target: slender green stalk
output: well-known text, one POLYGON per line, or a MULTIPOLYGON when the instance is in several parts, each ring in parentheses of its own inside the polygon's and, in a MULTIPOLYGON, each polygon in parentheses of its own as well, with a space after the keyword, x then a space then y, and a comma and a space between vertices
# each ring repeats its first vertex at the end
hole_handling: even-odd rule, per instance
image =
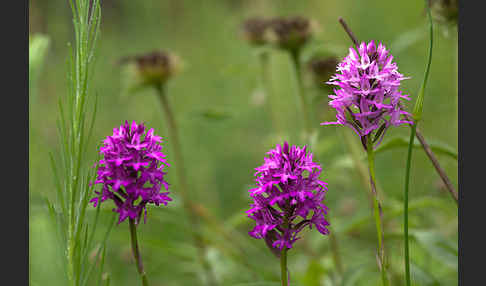
POLYGON ((134 219, 130 218, 129 220, 129 224, 131 240, 131 245, 133 254, 136 262, 137 270, 141 278, 143 286, 149 286, 146 274, 144 269, 142 260, 139 249, 136 231, 136 225, 134 219))
POLYGON ((306 132, 305 136, 306 140, 311 134, 312 129, 310 123, 310 117, 309 110, 306 99, 302 79, 302 74, 300 60, 300 54, 298 50, 294 50, 290 52, 291 58, 295 71, 296 79, 298 87, 298 96, 301 102, 302 109, 302 113, 304 124, 305 132, 306 132))
POLYGON ((288 282, 287 265, 287 253, 288 249, 285 247, 284 247, 281 252, 280 260, 281 268, 281 278, 282 286, 288 286, 288 282))
POLYGON ((382 282, 384 286, 389 285, 387 276, 386 271, 385 254, 384 247, 384 233, 382 221, 382 209, 378 197, 375 184, 376 180, 375 176, 374 155, 373 145, 372 140, 372 136, 367 136, 367 150, 370 179, 371 192, 373 196, 373 204, 375 224, 376 225, 378 241, 378 259, 379 259, 382 282))
POLYGON ((408 151, 406 167, 405 181, 404 202, 404 240, 405 256, 404 254, 405 262, 405 268, 406 286, 410 286, 411 281, 410 280, 410 274, 409 251, 409 245, 408 222, 408 213, 409 209, 408 205, 409 201, 409 183, 411 163, 412 155, 413 143, 415 138, 416 132, 416 126, 414 123, 411 130, 410 138, 410 142, 408 147, 408 151))
POLYGON ((200 226, 199 219, 195 211, 195 207, 188 195, 184 165, 182 154, 180 149, 180 145, 177 126, 174 116, 167 97, 165 84, 158 86, 158 95, 163 109, 169 133, 170 139, 173 143, 171 145, 174 152, 176 169, 178 180, 180 194, 182 198, 183 205, 188 215, 193 228, 194 228, 193 235, 194 242, 198 252, 199 260, 205 271, 207 280, 209 285, 216 285, 216 279, 212 270, 211 266, 205 257, 206 249, 205 243, 200 235, 200 226))
POLYGON ((274 96, 272 87, 270 63, 270 55, 268 51, 263 51, 259 56, 260 63, 261 67, 261 79, 264 90, 267 97, 267 103, 266 105, 269 110, 271 116, 274 129, 278 132, 280 132, 281 128, 278 114, 273 106, 274 99, 273 96, 274 96))
MULTIPOLYGON (((288 286, 288 282, 287 263, 287 254, 288 250, 286 246, 284 246, 281 252, 280 258, 281 274, 281 278, 282 286, 288 286)), ((289 222, 289 218, 286 214, 283 219, 283 226, 288 229, 290 226, 289 222)), ((279 185, 275 185, 281 190, 279 185)), ((287 205, 288 207, 288 202, 287 205)))
POLYGON ((430 8, 427 0, 425 2, 429 23, 429 42, 430 40, 428 58, 423 81, 418 93, 417 99, 413 111, 413 121, 411 129, 410 140, 408 148, 408 152, 405 175, 404 204, 404 249, 405 253, 404 257, 405 261, 405 266, 406 286, 410 286, 411 282, 410 273, 410 269, 408 223, 408 209, 409 191, 410 173, 414 139, 417 134, 417 123, 421 120, 423 109, 424 96, 429 74, 432 57, 433 45, 433 29, 432 18, 430 12, 430 8))
POLYGON ((59 100, 59 117, 57 123, 61 146, 60 159, 61 167, 56 167, 55 161, 53 157, 51 159, 55 175, 58 203, 59 207, 54 218, 62 235, 63 246, 65 254, 68 285, 77 286, 87 283, 89 276, 84 274, 89 265, 87 257, 92 242, 87 238, 92 236, 96 228, 96 221, 93 228, 86 223, 86 210, 93 190, 89 185, 89 181, 93 179, 92 169, 87 168, 86 153, 89 140, 89 136, 86 131, 87 126, 92 126, 95 119, 95 110, 90 118, 86 118, 88 114, 87 106, 90 101, 89 87, 89 79, 93 66, 95 45, 99 32, 101 13, 101 8, 99 0, 69 0, 72 12, 75 38, 74 45, 69 49, 68 68, 67 78, 68 82, 68 95, 64 100, 59 100))

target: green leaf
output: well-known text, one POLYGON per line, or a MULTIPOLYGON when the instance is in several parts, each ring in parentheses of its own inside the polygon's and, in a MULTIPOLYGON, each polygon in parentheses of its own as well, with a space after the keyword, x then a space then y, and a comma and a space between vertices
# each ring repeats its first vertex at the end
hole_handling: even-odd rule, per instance
POLYGON ((415 285, 432 286, 439 286, 440 284, 432 274, 419 267, 419 266, 413 263, 411 263, 411 276, 412 276, 415 283, 414 282, 415 285))
POLYGON ((321 279, 324 275, 326 273, 326 269, 318 262, 314 260, 309 263, 307 270, 302 280, 303 284, 306 285, 319 285, 321 279))
POLYGON ((390 49, 396 55, 402 52, 407 50, 413 45, 417 43, 421 40, 426 36, 426 31, 425 26, 421 26, 417 28, 415 28, 400 34, 391 44, 390 49))
MULTIPOLYGON (((384 142, 375 150, 375 154, 378 153, 389 150, 404 147, 402 148, 408 147, 409 142, 407 138, 403 137, 394 137, 384 142)), ((450 146, 442 142, 431 140, 427 140, 428 143, 433 152, 439 154, 446 155, 456 160, 458 159, 458 155, 456 151, 450 146)), ((413 147, 416 148, 422 148, 422 145, 416 140, 413 147)))
POLYGON ((228 119, 232 117, 232 115, 228 112, 216 109, 208 109, 198 112, 198 115, 204 118, 205 119, 213 121, 220 121, 228 119))
POLYGON ((432 231, 422 231, 416 230, 410 233, 422 247, 436 260, 449 267, 453 269, 457 269, 458 265, 458 253, 457 244, 445 238, 440 234, 432 231))

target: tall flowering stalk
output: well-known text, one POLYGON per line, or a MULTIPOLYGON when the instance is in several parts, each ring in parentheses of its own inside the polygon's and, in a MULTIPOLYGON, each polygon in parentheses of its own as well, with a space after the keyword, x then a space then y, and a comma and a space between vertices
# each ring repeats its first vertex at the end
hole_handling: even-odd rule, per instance
POLYGON ((177 187, 182 199, 183 205, 189 217, 191 224, 194 229, 192 233, 195 245, 198 252, 198 258, 205 271, 207 282, 210 285, 216 285, 216 280, 211 266, 205 257, 206 253, 206 246, 200 234, 200 219, 196 211, 197 207, 189 197, 187 183, 186 175, 179 137, 179 131, 167 94, 167 83, 170 78, 179 72, 181 66, 181 62, 178 56, 171 53, 162 51, 155 51, 147 54, 125 58, 123 61, 128 62, 132 62, 135 64, 127 66, 133 79, 129 90, 133 90, 146 87, 151 87, 156 89, 158 97, 162 107, 169 134, 170 144, 176 158, 174 158, 178 182, 177 187))
POLYGON ((323 235, 330 234, 328 229, 329 223, 325 218, 328 208, 323 202, 327 189, 327 184, 319 179, 322 169, 317 163, 313 162, 313 154, 307 151, 307 147, 290 146, 286 141, 283 145, 278 145, 267 153, 268 157, 264 158, 265 163, 255 169, 256 187, 249 190, 252 200, 251 209, 247 211, 248 216, 256 222, 255 227, 249 232, 250 236, 259 239, 264 239, 267 245, 275 255, 279 256, 281 260, 281 276, 282 286, 288 286, 287 261, 287 252, 299 238, 299 233, 307 227, 314 227, 323 235))
POLYGON ((409 247, 408 222, 408 210, 409 190, 410 174, 412 154, 414 141, 416 134, 417 125, 421 118, 423 108, 424 94, 425 89, 428 79, 432 57, 433 41, 433 29, 432 18, 428 1, 426 0, 425 3, 429 24, 429 31, 430 39, 428 59, 423 81, 418 94, 412 116, 414 120, 411 130, 406 166, 404 196, 404 252, 406 285, 410 286, 411 282, 410 274, 409 247))
POLYGON ((305 133, 306 141, 312 134, 311 116, 302 80, 302 72, 300 55, 302 50, 306 43, 308 43, 313 36, 315 29, 316 23, 309 19, 297 16, 298 17, 276 18, 271 21, 269 32, 267 34, 268 40, 278 48, 288 52, 290 56, 296 77, 298 92, 297 92, 301 105, 302 110, 301 111, 305 133))
MULTIPOLYGON (((93 188, 89 183, 95 177, 95 169, 88 167, 86 158, 88 158, 87 149, 96 114, 96 101, 92 112, 88 108, 90 100, 95 101, 89 92, 91 73, 93 69, 94 52, 101 19, 101 8, 99 0, 79 0, 70 2, 73 17, 74 33, 74 43, 70 48, 70 52, 68 60, 68 96, 63 100, 59 100, 59 115, 57 123, 61 146, 59 163, 51 153, 50 157, 57 191, 57 203, 48 202, 49 210, 58 227, 65 258, 64 266, 67 274, 67 284, 73 286, 86 285, 92 276, 96 262, 89 263, 89 254, 92 250, 99 212, 98 207, 93 223, 88 224, 86 211, 93 188)), ((105 244, 113 224, 106 231, 101 245, 96 253, 96 261, 101 257, 101 261, 104 262, 105 244)), ((99 269, 103 270, 102 264, 99 269)))
POLYGON ((261 73, 261 80, 266 96, 269 98, 267 106, 273 121, 274 128, 278 131, 280 131, 280 126, 278 114, 273 106, 272 108, 273 92, 271 82, 271 63, 270 52, 264 48, 269 42, 266 35, 272 22, 268 19, 257 17, 253 17, 244 21, 242 25, 242 33, 245 40, 251 45, 257 48, 263 48, 258 51, 258 58, 260 63, 261 73))
POLYGON ((168 196, 169 192, 159 192, 163 186, 167 191, 169 186, 163 177, 167 174, 163 170, 168 164, 161 150, 162 138, 154 134, 153 128, 147 131, 145 125, 126 121, 124 125, 113 129, 113 134, 104 140, 100 152, 103 157, 98 163, 97 178, 94 184, 102 184, 101 191, 96 191, 97 196, 90 200, 95 207, 109 199, 113 201, 116 207, 112 210, 118 214, 118 224, 129 218, 130 234, 133 254, 137 264, 137 268, 142 280, 142 285, 147 286, 148 282, 139 249, 136 231, 136 227, 139 223, 143 213, 145 223, 147 212, 147 204, 153 204, 157 206, 161 204, 167 205, 172 199, 168 196))
POLYGON ((368 43, 361 43, 357 50, 350 48, 349 53, 337 67, 337 74, 327 83, 338 87, 334 89, 334 94, 329 96, 331 100, 330 105, 337 110, 337 121, 320 123, 323 125, 336 124, 350 127, 360 138, 364 149, 367 153, 370 178, 371 192, 373 196, 373 207, 378 239, 378 257, 383 285, 388 285, 388 279, 386 273, 385 251, 383 242, 384 234, 382 219, 382 210, 376 189, 376 182, 374 162, 374 149, 382 140, 389 127, 413 123, 401 117, 409 113, 401 109, 400 99, 409 99, 407 95, 403 95, 398 89, 402 80, 407 79, 398 72, 397 66, 393 61, 393 57, 380 42, 377 47, 373 41, 368 43))
MULTIPOLYGON (((418 129, 416 129, 416 136, 418 140, 422 146, 424 151, 429 159, 433 165, 438 175, 439 175, 450 194, 457 204, 458 202, 458 194, 444 170, 441 166, 430 146, 424 137, 418 129)), ((354 44, 354 45, 358 46, 359 42, 343 18, 339 18, 339 21, 343 28, 346 32, 354 44)), ((410 115, 405 115, 406 120, 411 121, 413 120, 410 115)))

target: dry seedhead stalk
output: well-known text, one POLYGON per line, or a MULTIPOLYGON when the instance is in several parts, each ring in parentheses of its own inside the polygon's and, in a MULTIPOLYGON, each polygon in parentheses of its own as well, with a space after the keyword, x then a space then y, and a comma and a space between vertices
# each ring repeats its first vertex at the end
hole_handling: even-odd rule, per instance
POLYGON ((268 19, 257 17, 253 17, 244 21, 242 25, 242 30, 243 36, 250 44, 255 46, 259 46, 267 44, 267 39, 265 35, 270 25, 270 21, 268 19))
POLYGON ((314 58, 310 60, 307 64, 307 66, 313 77, 315 84, 320 87, 324 88, 328 88, 325 83, 325 82, 329 80, 336 70, 336 67, 339 63, 337 57, 332 56, 325 58, 314 58))
POLYGON ((270 27, 269 31, 266 35, 268 41, 274 44, 279 48, 290 51, 294 53, 298 52, 312 37, 315 32, 317 26, 316 22, 310 19, 299 16, 293 17, 280 17, 272 19, 270 23, 270 27))

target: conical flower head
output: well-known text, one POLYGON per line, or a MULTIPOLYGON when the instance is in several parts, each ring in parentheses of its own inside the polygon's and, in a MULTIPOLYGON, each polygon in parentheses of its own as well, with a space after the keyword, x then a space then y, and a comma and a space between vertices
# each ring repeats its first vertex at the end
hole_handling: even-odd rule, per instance
POLYGON ((95 207, 99 204, 111 198, 116 206, 114 211, 119 213, 119 224, 128 217, 139 222, 143 210, 147 215, 146 204, 165 205, 172 199, 168 196, 169 192, 159 192, 163 186, 167 191, 169 185, 164 178, 165 174, 164 167, 169 165, 166 161, 161 147, 162 138, 154 134, 153 128, 147 131, 145 125, 126 121, 124 125, 113 129, 113 135, 106 137, 100 149, 100 153, 104 157, 98 162, 97 178, 94 184, 100 184, 102 188, 101 193, 96 191, 97 196, 91 200, 95 207))
POLYGON ((257 223, 249 235, 258 239, 264 238, 267 244, 273 249, 292 248, 294 242, 299 239, 298 234, 306 227, 315 226, 320 233, 324 235, 329 233, 327 228, 329 224, 324 217, 327 212, 327 207, 322 203, 327 189, 327 184, 319 179, 321 167, 313 161, 313 154, 307 151, 307 147, 300 148, 296 146, 291 146, 286 142, 282 145, 278 145, 267 153, 268 157, 264 158, 264 164, 256 169, 256 188, 249 190, 252 200, 251 209, 247 211, 248 216, 257 223))
POLYGON ((321 125, 336 124, 349 126, 359 135, 364 143, 367 136, 374 136, 373 140, 380 142, 389 126, 396 126, 413 123, 402 118, 405 114, 410 115, 406 111, 402 110, 400 102, 403 99, 409 100, 408 96, 399 91, 400 82, 406 78, 398 71, 397 65, 393 61, 393 57, 380 42, 377 47, 373 40, 367 44, 362 42, 357 51, 353 48, 349 48, 349 54, 337 65, 337 73, 326 83, 337 86, 329 97, 332 99, 329 104, 337 111, 337 122, 323 122, 321 125))

